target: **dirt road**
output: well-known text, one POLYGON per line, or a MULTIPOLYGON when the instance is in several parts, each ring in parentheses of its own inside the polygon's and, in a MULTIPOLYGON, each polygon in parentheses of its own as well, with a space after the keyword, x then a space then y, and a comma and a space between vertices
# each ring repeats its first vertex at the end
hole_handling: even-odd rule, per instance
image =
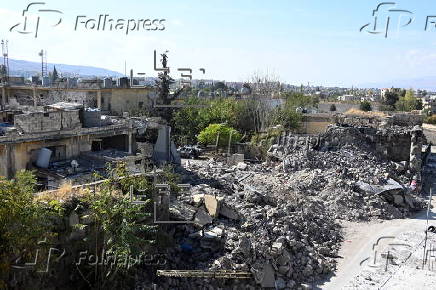
MULTIPOLYGON (((343 289, 353 278, 359 274, 362 268, 361 262, 373 255, 373 247, 380 249, 387 245, 393 238, 406 231, 410 231, 425 232, 427 211, 423 211, 408 219, 399 219, 379 222, 361 223, 356 223, 348 222, 344 223, 345 238, 339 254, 342 258, 338 260, 337 270, 334 275, 322 283, 317 284, 314 288, 323 289, 343 289)), ((436 217, 436 208, 433 207, 429 215, 430 224, 436 224, 434 221, 436 217)), ((432 203, 436 207, 436 198, 432 198, 432 203)))

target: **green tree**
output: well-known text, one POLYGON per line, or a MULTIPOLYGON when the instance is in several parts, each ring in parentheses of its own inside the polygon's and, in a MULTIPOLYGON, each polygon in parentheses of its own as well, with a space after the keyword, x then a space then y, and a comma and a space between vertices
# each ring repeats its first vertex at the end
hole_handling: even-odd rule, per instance
POLYGON ((319 101, 318 97, 309 95, 306 95, 302 93, 297 93, 293 92, 291 93, 286 93, 284 97, 286 101, 285 105, 288 107, 295 107, 293 108, 302 107, 307 107, 305 108, 312 107, 317 107, 319 101))
POLYGON ((363 111, 372 111, 372 107, 370 102, 368 101, 362 101, 360 104, 359 109, 363 111))
POLYGON ((217 138, 219 134, 219 140, 218 147, 224 147, 228 146, 229 139, 231 135, 231 144, 233 144, 240 141, 241 137, 240 133, 236 130, 224 124, 211 124, 203 130, 202 130, 198 136, 198 140, 200 144, 207 145, 211 145, 216 144, 217 138))
POLYGON ((55 66, 54 67, 52 75, 52 80, 53 82, 57 80, 59 78, 58 73, 55 66))
POLYGON ((36 251, 38 242, 52 236, 51 232, 53 225, 53 218, 60 216, 60 211, 57 211, 52 208, 53 203, 46 204, 34 200, 34 193, 36 186, 36 179, 33 173, 29 171, 19 171, 13 180, 0 179, 0 282, 0 288, 4 288, 8 279, 8 274, 11 268, 11 263, 19 258, 23 260, 36 251))
POLYGON ((331 104, 330 109, 331 112, 333 112, 337 110, 337 109, 335 104, 331 104))
POLYGON ((423 104, 422 105, 422 100, 415 97, 414 90, 410 89, 405 92, 404 97, 400 97, 398 101, 396 102, 395 107, 398 111, 404 111, 409 112, 413 110, 422 110, 423 104))
POLYGON ((391 91, 386 92, 386 93, 382 102, 383 105, 389 106, 393 108, 394 108, 395 103, 399 100, 399 95, 397 92, 391 91))

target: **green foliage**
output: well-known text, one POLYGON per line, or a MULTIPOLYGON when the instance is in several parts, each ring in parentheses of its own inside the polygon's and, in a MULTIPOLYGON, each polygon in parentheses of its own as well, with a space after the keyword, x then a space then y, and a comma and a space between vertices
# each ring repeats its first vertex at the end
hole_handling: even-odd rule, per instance
POLYGON ((386 105, 381 104, 378 108, 380 111, 389 112, 389 111, 393 111, 395 110, 394 106, 386 105))
POLYGON ((234 129, 224 124, 210 124, 208 127, 201 131, 198 136, 198 140, 200 144, 207 145, 211 145, 216 144, 217 137, 219 134, 219 140, 218 147, 224 147, 228 146, 230 136, 231 134, 231 144, 235 144, 235 143, 240 141, 241 137, 240 133, 234 129))
POLYGON ((252 105, 249 100, 238 100, 231 98, 220 98, 212 100, 208 100, 192 97, 186 101, 186 104, 193 105, 202 105, 205 107, 188 107, 177 111, 173 116, 172 123, 178 136, 188 143, 196 142, 197 138, 197 135, 210 124, 217 123, 226 123, 230 126, 246 132, 254 131, 254 120, 252 105))
POLYGON ((1 275, 6 274, 10 268, 10 263, 19 257, 24 258, 35 251, 37 246, 37 242, 52 236, 51 230, 53 226, 53 219, 62 215, 62 210, 59 206, 59 204, 54 202, 47 204, 40 202, 34 200, 34 193, 36 186, 36 179, 33 173, 29 171, 19 171, 13 180, 0 179, 0 271, 0 280, 7 279, 1 275))
POLYGON ((384 105, 393 107, 395 104, 399 99, 399 97, 400 97, 398 92, 390 91, 386 92, 386 93, 384 97, 383 104, 384 105))
POLYGON ((125 163, 119 162, 114 169, 109 165, 107 170, 110 174, 111 178, 106 182, 110 184, 114 184, 119 186, 123 194, 130 194, 130 187, 133 186, 133 190, 136 192, 139 190, 150 192, 154 189, 151 182, 145 178, 141 176, 134 176, 130 175, 127 168, 125 163))
POLYGON ((178 135, 186 139, 187 143, 195 142, 199 133, 211 123, 220 123, 225 122, 229 124, 235 124, 237 121, 237 110, 238 105, 236 100, 229 98, 210 100, 205 100, 194 97, 187 100, 185 104, 192 105, 202 105, 205 107, 188 107, 177 111, 173 116, 172 123, 178 135))
POLYGON ((267 132, 254 134, 251 139, 251 142, 252 148, 256 148, 256 154, 258 154, 263 158, 267 157, 266 156, 267 150, 272 146, 277 139, 277 137, 281 136, 284 131, 284 130, 283 126, 274 126, 276 127, 272 127, 268 128, 267 132))
POLYGON ((396 109, 399 111, 404 111, 408 112, 414 110, 421 110, 423 106, 422 101, 422 100, 415 97, 414 95, 414 91, 410 89, 406 91, 404 97, 400 97, 398 101, 395 104, 396 109))
MULTIPOLYGON (((74 229, 86 232, 85 238, 77 240, 68 240, 68 244, 62 245, 70 250, 91 250, 91 253, 100 253, 104 249, 105 255, 113 257, 136 257, 146 254, 156 252, 158 246, 162 248, 169 243, 169 238, 157 231, 157 227, 153 222, 152 216, 153 208, 152 196, 154 189, 152 181, 142 176, 133 176, 128 173, 125 164, 120 163, 114 168, 110 168, 110 178, 102 183, 95 192, 74 198, 65 202, 43 199, 35 199, 34 192, 36 185, 36 179, 30 171, 20 171, 13 180, 0 179, 0 286, 5 285, 9 278, 10 264, 18 258, 28 261, 39 247, 37 243, 45 238, 49 239, 60 234, 69 234, 62 225, 73 209, 81 216, 80 221, 86 220, 91 222, 75 225, 74 229), (132 204, 130 197, 130 189, 134 189, 132 193, 146 196, 140 199, 145 204, 132 204), (160 240, 160 245, 156 245, 156 240, 160 240)), ((129 267, 121 261, 97 267, 86 263, 78 265, 72 264, 59 268, 53 265, 53 271, 66 271, 87 273, 84 279, 89 287, 101 288, 109 283, 118 289, 121 284, 131 289, 131 283, 134 279, 134 273, 135 267, 129 267)), ((168 183, 174 189, 179 180, 177 175, 169 168, 164 168, 160 174, 164 184, 168 183)))
POLYGON ((274 125, 281 125, 287 129, 295 129, 299 127, 301 122, 302 117, 301 113, 296 112, 297 108, 308 108, 317 107, 319 100, 317 97, 301 94, 303 93, 285 93, 285 103, 283 107, 276 109, 275 114, 274 113, 275 118, 274 125))
POLYGON ((414 90, 412 89, 407 90, 404 94, 404 97, 407 98, 411 98, 415 96, 414 90))
POLYGON ((434 116, 430 116, 426 118, 425 118, 424 122, 430 124, 436 125, 436 115, 432 115, 434 116))
POLYGON ((263 141, 261 140, 266 140, 275 139, 280 136, 281 136, 284 131, 284 128, 281 126, 275 126, 277 127, 272 127, 268 129, 266 133, 260 133, 253 135, 251 139, 251 143, 254 145, 257 145, 263 141))
POLYGON ((181 190, 178 186, 179 183, 180 185, 181 179, 180 175, 176 174, 174 171, 174 167, 171 165, 167 165, 165 166, 164 166, 161 174, 160 175, 160 179, 162 179, 162 182, 169 185, 170 187, 171 193, 176 193, 176 194, 181 190))
POLYGON ((336 111, 337 109, 335 104, 331 104, 330 109, 328 109, 332 112, 336 111))
POLYGON ((368 101, 362 101, 359 106, 359 109, 362 111, 369 112, 367 111, 372 111, 372 106, 370 102, 368 101))
POLYGON ((305 108, 316 107, 319 101, 316 97, 306 95, 299 93, 288 93, 284 96, 286 100, 283 107, 274 109, 267 104, 265 99, 249 99, 221 98, 209 100, 192 97, 185 102, 185 104, 194 105, 204 105, 204 107, 189 107, 181 109, 174 113, 172 121, 172 125, 181 142, 194 143, 197 139, 198 134, 211 124, 217 124, 224 123, 240 132, 251 134, 257 131, 261 128, 279 124, 289 128, 297 128, 301 120, 301 114, 296 113, 296 108, 301 107, 305 108))
POLYGON ((274 114, 275 118, 274 124, 277 125, 282 125, 284 128, 289 129, 295 129, 299 127, 301 122, 302 117, 301 113, 296 112, 296 108, 295 108, 291 106, 286 106, 282 108, 277 108, 274 114))
POLYGON ((286 103, 285 106, 287 107, 291 107, 295 108, 299 107, 308 108, 313 107, 317 107, 319 101, 318 97, 309 95, 306 95, 301 93, 297 93, 293 92, 294 93, 286 93, 285 96, 286 103))
MULTIPOLYGON (((108 256, 117 257, 135 257, 152 252, 156 248, 155 241, 158 234, 157 230, 157 226, 153 224, 152 214, 153 208, 152 196, 153 190, 152 182, 142 176, 133 176, 129 174, 124 163, 120 163, 114 168, 110 168, 111 173, 109 179, 105 180, 94 194, 89 194, 80 198, 80 203, 89 210, 88 218, 93 221, 93 235, 97 237, 95 242, 99 249, 103 249, 108 256), (132 204, 130 197, 130 192, 132 188, 134 195, 141 195, 146 197, 140 199, 144 204, 132 204)), ((92 282, 103 286, 110 281, 127 279, 129 271, 135 270, 128 267, 123 263, 118 262, 109 267, 104 267, 97 269, 88 265, 81 266, 83 271, 95 271, 95 277, 101 277, 101 281, 97 280, 92 282)), ((78 227, 84 226, 79 224, 78 227)))

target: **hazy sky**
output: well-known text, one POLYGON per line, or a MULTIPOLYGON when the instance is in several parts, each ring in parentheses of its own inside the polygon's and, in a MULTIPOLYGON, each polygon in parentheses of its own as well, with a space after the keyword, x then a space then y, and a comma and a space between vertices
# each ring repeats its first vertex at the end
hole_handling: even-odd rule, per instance
POLYGON ((38 50, 47 49, 48 62, 96 66, 124 72, 124 62, 135 71, 145 72, 147 76, 155 76, 153 69, 153 50, 169 50, 169 61, 172 77, 178 77, 177 67, 189 67, 193 69, 193 78, 203 78, 198 68, 206 68, 204 77, 232 81, 245 81, 256 71, 273 73, 286 83, 350 86, 368 82, 428 76, 436 76, 436 28, 424 31, 427 15, 436 15, 436 0, 396 1, 398 9, 404 9, 414 13, 400 12, 386 12, 390 6, 379 12, 377 31, 384 31, 386 15, 391 15, 388 39, 382 34, 371 34, 372 24, 359 33, 363 25, 375 21, 371 13, 381 1, 355 0, 351 1, 325 0, 290 0, 286 1, 242 0, 199 1, 184 0, 150 1, 146 0, 100 1, 48 1, 43 5, 34 5, 30 10, 26 31, 35 32, 35 15, 40 15, 38 37, 34 38, 34 33, 22 34, 24 18, 21 13, 31 1, 14 0, 0 5, 0 38, 9 39, 9 58, 39 61, 38 50), (86 29, 84 24, 78 23, 78 31, 74 30, 77 15, 86 16, 79 19, 98 19, 100 14, 107 14, 114 19, 165 19, 163 31, 147 31, 143 29, 132 31, 127 34, 125 30, 101 31, 86 29), (414 19, 408 26, 397 29, 398 23, 405 24, 410 16, 414 19), (52 12, 38 12, 38 9, 59 9, 63 14, 52 12), (58 22, 60 15, 63 21, 55 27, 50 26, 58 22), (10 27, 20 24, 10 32, 10 27))

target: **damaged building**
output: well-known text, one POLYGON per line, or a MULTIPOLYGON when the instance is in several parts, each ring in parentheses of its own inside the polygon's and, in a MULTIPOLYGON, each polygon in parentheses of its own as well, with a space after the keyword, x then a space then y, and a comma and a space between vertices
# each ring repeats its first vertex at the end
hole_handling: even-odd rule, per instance
POLYGON ((1 111, 0 140, 0 176, 11 178, 18 171, 24 169, 36 169, 38 177, 51 186, 56 187, 65 179, 79 179, 78 183, 89 181, 93 172, 104 169, 107 162, 125 161, 134 170, 139 170, 143 167, 146 160, 180 162, 174 145, 170 140, 170 128, 156 120, 105 115, 97 110, 87 110, 82 105, 75 103, 56 103, 35 111, 1 111), (148 137, 150 131, 154 131, 153 137, 148 137))
POLYGON ((150 86, 132 87, 123 84, 113 85, 112 80, 105 82, 98 80, 84 80, 73 85, 60 83, 56 85, 46 87, 33 85, 5 85, 1 87, 0 96, 1 103, 0 104, 3 109, 16 109, 24 106, 33 107, 50 105, 59 102, 79 103, 87 107, 98 108, 98 109, 120 115, 125 112, 151 108, 156 101, 157 95, 154 87, 150 86))

